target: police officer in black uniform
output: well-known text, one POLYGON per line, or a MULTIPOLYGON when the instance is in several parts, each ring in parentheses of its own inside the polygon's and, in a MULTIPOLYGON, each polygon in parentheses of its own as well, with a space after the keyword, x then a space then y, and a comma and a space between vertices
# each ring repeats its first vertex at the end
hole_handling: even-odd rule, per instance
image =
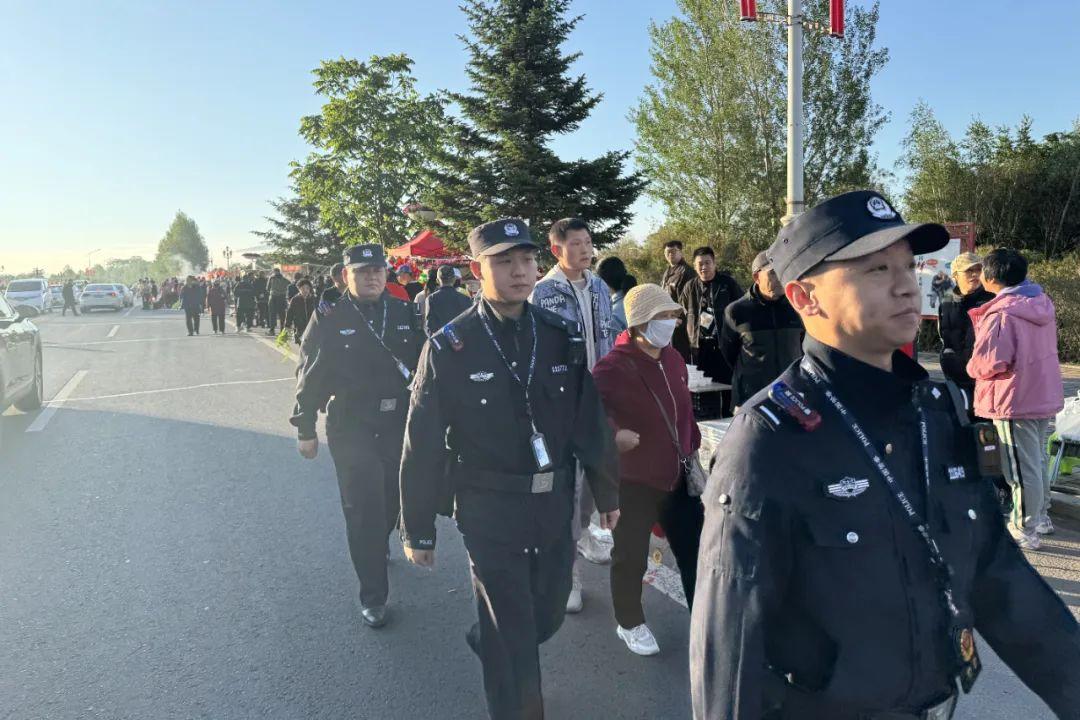
POLYGON ((489 713, 496 720, 543 718, 538 647, 561 626, 571 585, 575 545, 571 536, 576 461, 583 465, 605 528, 613 528, 618 518, 616 451, 599 397, 585 366, 585 347, 578 326, 526 301, 536 282, 538 251, 523 220, 503 219, 474 228, 469 238, 474 274, 481 278, 482 300, 431 337, 424 348, 412 394, 401 473, 402 532, 407 556, 417 565, 430 566, 434 563, 435 515, 452 504, 470 559, 479 617, 466 639, 481 660, 489 713))
POLYGON ((914 338, 921 317, 913 254, 938 250, 949 238, 940 224, 905 225, 896 210, 876 192, 857 191, 826 200, 782 229, 769 256, 806 328, 805 357, 744 405, 717 451, 704 501, 706 510, 691 631, 691 680, 694 715, 698 720, 945 720, 952 716, 960 691, 969 691, 981 668, 974 630, 1062 718, 1080 718, 1080 631, 1069 610, 1029 564, 1005 529, 989 477, 997 472, 998 447, 988 428, 968 424, 962 397, 950 384, 932 382, 918 364, 896 349, 914 338))
POLYGON ((397 523, 399 512, 398 478, 409 391, 423 339, 411 306, 386 294, 386 260, 381 245, 359 245, 344 252, 346 291, 335 305, 319 304, 312 317, 302 341, 296 405, 291 422, 297 429, 300 455, 311 460, 317 453, 316 416, 325 407, 327 440, 336 470, 345 518, 350 553, 360 582, 361 617, 368 626, 380 627, 386 622, 388 538, 397 523))

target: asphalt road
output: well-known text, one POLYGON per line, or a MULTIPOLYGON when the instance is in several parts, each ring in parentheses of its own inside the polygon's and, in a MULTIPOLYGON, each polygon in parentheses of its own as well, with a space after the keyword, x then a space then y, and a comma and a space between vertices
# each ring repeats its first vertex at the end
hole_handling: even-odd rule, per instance
MULTIPOLYGON (((64 391, 66 400, 37 413, 0 416, 0 660, 0 718, 19 720, 57 719, 276 718, 446 719, 484 718, 479 665, 463 640, 474 613, 463 545, 450 522, 441 527, 437 569, 428 571, 407 565, 398 546, 392 549, 392 622, 382 631, 367 630, 357 618, 357 585, 348 556, 336 482, 325 445, 313 463, 300 459, 287 418, 292 404, 294 364, 254 335, 211 336, 188 337, 179 313, 138 311, 39 320, 45 345, 46 399, 64 391)), ((646 612, 663 654, 649 659, 632 656, 615 636, 605 567, 586 565, 586 611, 568 618, 560 633, 541 650, 549 718, 688 718, 687 613, 683 607, 651 586, 644 589, 646 612)), ((957 717, 1042 719, 1053 717, 983 645, 986 671, 957 717)), ((1065 530, 1035 559, 1075 609, 1080 603, 1080 535, 1065 530)))

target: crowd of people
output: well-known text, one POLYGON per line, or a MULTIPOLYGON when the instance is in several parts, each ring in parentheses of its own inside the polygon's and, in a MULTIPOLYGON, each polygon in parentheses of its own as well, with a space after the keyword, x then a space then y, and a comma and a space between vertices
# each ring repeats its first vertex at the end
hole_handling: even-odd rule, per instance
POLYGON ((553 223, 547 239, 555 265, 541 273, 538 248, 525 221, 510 217, 478 226, 469 237, 475 298, 463 289, 460 271, 444 265, 418 283, 410 269, 390 271, 381 245, 347 249, 301 338, 294 424, 302 457, 318 455, 317 415, 325 411, 327 440, 339 482, 350 552, 360 584, 361 618, 374 629, 389 622, 388 541, 397 529, 411 563, 434 566, 437 514, 452 516, 466 540, 478 617, 465 639, 481 661, 488 708, 493 719, 544 717, 537 647, 602 589, 583 587, 581 562, 609 563, 615 632, 631 653, 646 656, 661 652, 642 607, 642 581, 654 532, 667 537, 691 611, 690 652, 693 709, 696 718, 948 718, 980 672, 974 630, 1063 718, 1080 714, 1080 693, 1065 671, 1080 660, 1080 632, 1073 617, 1019 551, 1039 548, 1039 534, 1053 533, 1042 443, 1048 420, 1063 405, 1053 304, 1026 276, 1024 257, 1010 249, 955 260, 953 297, 941 307, 944 383, 936 383, 902 348, 912 342, 922 318, 913 255, 940 250, 949 238, 940 225, 908 225, 879 194, 864 190, 834 197, 791 222, 749 268, 753 282, 745 293, 708 247, 695 249, 688 262, 678 240, 664 247, 668 268, 659 284, 639 284, 616 256, 596 261, 589 224, 573 217, 553 223), (691 368, 730 388, 731 429, 705 469, 689 379, 691 368), (1009 516, 992 490, 998 474, 1008 491, 1009 516))

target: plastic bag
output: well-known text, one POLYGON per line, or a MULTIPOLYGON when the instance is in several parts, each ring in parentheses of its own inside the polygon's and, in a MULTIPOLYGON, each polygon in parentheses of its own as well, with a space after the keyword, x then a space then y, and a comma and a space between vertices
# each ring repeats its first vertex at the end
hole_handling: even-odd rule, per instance
POLYGON ((1065 404, 1063 410, 1056 415, 1055 428, 1055 434, 1069 441, 1076 442, 1080 441, 1080 392, 1076 396, 1065 399, 1065 404))

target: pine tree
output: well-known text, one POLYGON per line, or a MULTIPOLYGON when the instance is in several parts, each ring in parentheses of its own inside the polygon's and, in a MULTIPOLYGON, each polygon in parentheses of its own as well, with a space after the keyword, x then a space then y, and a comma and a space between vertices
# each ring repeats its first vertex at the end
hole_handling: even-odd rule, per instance
POLYGON ((159 242, 156 260, 177 260, 182 261, 182 267, 190 271, 199 272, 205 270, 209 263, 209 251, 195 221, 181 211, 178 211, 165 235, 159 242))
POLYGON ((252 231, 253 234, 266 240, 273 249, 272 257, 275 261, 292 264, 329 265, 340 261, 346 243, 336 234, 325 227, 321 220, 318 207, 310 203, 305 203, 295 188, 293 196, 268 202, 276 212, 276 216, 266 216, 265 220, 272 226, 267 230, 252 231))
POLYGON ((554 220, 568 216, 583 217, 594 229, 594 240, 601 245, 623 235, 631 220, 630 206, 645 187, 639 174, 623 174, 629 152, 609 152, 593 160, 562 161, 549 147, 553 137, 574 132, 603 98, 589 90, 584 76, 572 76, 570 70, 580 53, 565 54, 560 47, 583 17, 567 17, 570 0, 467 0, 463 8, 468 17, 472 36, 462 38, 470 54, 467 73, 472 83, 471 92, 450 95, 460 108, 462 119, 454 126, 452 148, 439 154, 431 191, 424 199, 448 225, 448 235, 459 240, 475 225, 504 216, 519 216, 529 221, 535 235, 543 233, 554 220))

